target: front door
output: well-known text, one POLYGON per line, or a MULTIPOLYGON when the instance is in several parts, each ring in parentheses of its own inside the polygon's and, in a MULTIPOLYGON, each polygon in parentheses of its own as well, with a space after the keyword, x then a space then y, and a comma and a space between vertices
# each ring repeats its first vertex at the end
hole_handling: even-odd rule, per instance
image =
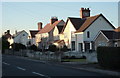
POLYGON ((90 49, 90 43, 85 43, 85 51, 91 50, 90 49))

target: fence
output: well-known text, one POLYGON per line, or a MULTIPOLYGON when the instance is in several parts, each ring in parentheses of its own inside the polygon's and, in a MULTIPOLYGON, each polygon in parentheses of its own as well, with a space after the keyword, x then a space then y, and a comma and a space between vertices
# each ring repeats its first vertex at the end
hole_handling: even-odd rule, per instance
POLYGON ((73 57, 74 56, 76 58, 80 58, 84 55, 82 54, 84 53, 80 52, 68 51, 69 52, 65 52, 64 51, 63 56, 73 57))
POLYGON ((9 50, 5 50, 5 54, 12 55, 21 56, 30 58, 39 60, 44 61, 61 61, 61 54, 57 55, 53 52, 48 51, 46 52, 42 52, 30 50, 23 50, 17 51, 9 50))
POLYGON ((70 52, 65 52, 62 54, 55 54, 54 52, 46 51, 48 52, 44 52, 29 50, 23 50, 17 51, 9 50, 5 50, 5 54, 13 55, 26 57, 39 60, 44 61, 59 61, 60 62, 62 57, 66 56, 70 57, 75 56, 77 58, 81 58, 79 57, 85 56, 86 57, 86 61, 93 63, 98 62, 97 59, 97 54, 94 50, 94 52, 86 52, 82 53, 78 52, 74 52, 68 51, 70 52))
POLYGON ((86 61, 90 63, 97 63, 98 62, 97 57, 97 53, 98 52, 94 51, 91 52, 88 51, 86 52, 82 55, 86 56, 86 61))
POLYGON ((29 50, 22 50, 18 51, 10 50, 6 49, 8 50, 5 50, 5 54, 11 55, 22 56, 26 57, 28 55, 26 55, 28 51, 29 50))

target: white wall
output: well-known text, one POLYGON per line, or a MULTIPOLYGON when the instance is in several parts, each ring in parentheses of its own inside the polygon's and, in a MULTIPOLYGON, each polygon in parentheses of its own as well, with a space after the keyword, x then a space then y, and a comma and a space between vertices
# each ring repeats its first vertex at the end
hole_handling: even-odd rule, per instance
POLYGON ((83 32, 79 33, 76 33, 76 51, 79 51, 79 43, 83 43, 83 32))
POLYGON ((41 34, 36 34, 35 37, 35 42, 37 43, 41 41, 41 34))
POLYGON ((19 35, 14 38, 14 42, 16 43, 20 43, 26 46, 27 46, 28 38, 28 34, 25 32, 21 32, 19 35), (23 36, 24 33, 25 36, 23 36))
POLYGON ((59 32, 57 27, 56 25, 53 31, 53 34, 54 40, 59 40, 59 32))
POLYGON ((76 30, 70 20, 69 19, 65 29, 63 33, 64 33, 64 39, 66 43, 69 39, 69 45, 67 44, 65 44, 69 47, 67 48, 71 48, 71 33, 72 31, 76 31, 76 30))
POLYGON ((101 15, 98 19, 85 30, 83 35, 84 39, 84 41, 93 41, 93 40, 100 30, 109 30, 113 29, 107 21, 106 21, 101 15), (87 31, 90 31, 90 38, 87 38, 87 31))

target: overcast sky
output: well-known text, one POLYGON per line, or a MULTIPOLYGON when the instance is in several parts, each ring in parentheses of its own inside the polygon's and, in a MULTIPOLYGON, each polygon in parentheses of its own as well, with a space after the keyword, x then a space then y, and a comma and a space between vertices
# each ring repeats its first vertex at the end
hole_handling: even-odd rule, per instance
POLYGON ((88 8, 90 8, 91 12, 91 16, 93 16, 102 13, 113 25, 117 27, 118 25, 118 2, 2 2, 2 30, 3 32, 8 29, 10 29, 13 34, 15 31, 16 30, 20 31, 22 30, 26 30, 28 32, 30 30, 36 30, 37 28, 37 23, 39 22, 43 22, 43 26, 50 22, 50 18, 53 16, 57 16, 59 20, 64 19, 62 20, 66 21, 67 17, 80 17, 80 13, 79 11, 81 7, 88 8))

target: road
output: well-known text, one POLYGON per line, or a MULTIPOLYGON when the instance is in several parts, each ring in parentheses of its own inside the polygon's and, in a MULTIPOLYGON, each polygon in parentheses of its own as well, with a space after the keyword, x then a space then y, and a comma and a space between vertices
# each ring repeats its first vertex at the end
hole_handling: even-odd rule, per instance
POLYGON ((14 56, 4 55, 2 57, 2 75, 5 76, 39 76, 39 78, 41 77, 50 78, 56 77, 59 76, 72 76, 74 78, 78 76, 105 76, 105 75, 97 73, 85 71, 79 69, 75 69, 62 66, 54 64, 40 62, 32 60, 25 59, 14 56))

